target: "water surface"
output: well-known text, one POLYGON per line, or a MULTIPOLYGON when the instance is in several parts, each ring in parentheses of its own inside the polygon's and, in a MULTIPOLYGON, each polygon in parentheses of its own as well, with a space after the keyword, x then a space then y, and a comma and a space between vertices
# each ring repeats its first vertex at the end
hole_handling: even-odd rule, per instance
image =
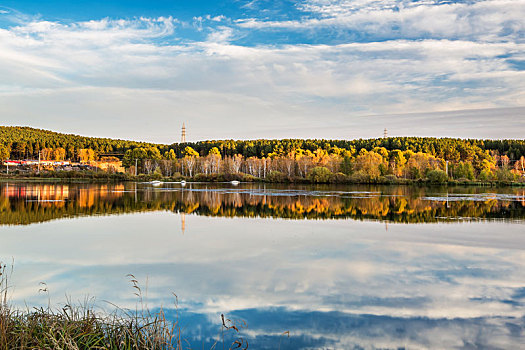
POLYGON ((34 305, 46 304, 49 296, 53 305, 60 305, 68 294, 74 300, 84 300, 86 295, 96 296, 99 307, 110 308, 107 300, 124 307, 134 307, 137 301, 127 275, 132 272, 142 284, 151 308, 165 307, 174 318, 172 291, 178 294, 186 338, 195 347, 209 346, 218 335, 221 313, 232 319, 245 320, 249 327, 241 331, 254 349, 369 348, 518 348, 525 338, 525 190, 517 188, 431 188, 384 186, 288 186, 253 184, 234 186, 227 184, 164 184, 158 187, 132 183, 109 185, 11 182, 0 184, 0 260, 15 263, 13 303, 34 305), (45 281, 50 294, 37 292, 45 281), (290 338, 281 335, 290 331, 290 338))

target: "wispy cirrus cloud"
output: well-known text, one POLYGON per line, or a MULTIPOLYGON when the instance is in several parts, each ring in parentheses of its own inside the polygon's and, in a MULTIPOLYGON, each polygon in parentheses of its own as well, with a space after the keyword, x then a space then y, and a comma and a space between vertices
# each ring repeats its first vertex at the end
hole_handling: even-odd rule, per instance
POLYGON ((288 20, 264 20, 257 18, 239 19, 238 23, 240 27, 256 29, 270 29, 307 30, 311 32, 328 28, 338 30, 350 30, 354 33, 347 33, 349 39, 369 40, 402 38, 407 39, 439 38, 458 39, 479 39, 487 41, 491 41, 523 39, 525 25, 522 20, 525 15, 525 3, 518 1, 504 1, 490 0, 475 2, 451 2, 431 1, 417 2, 404 0, 400 1, 390 1, 308 0, 299 4, 298 8, 306 14, 302 17, 288 20))

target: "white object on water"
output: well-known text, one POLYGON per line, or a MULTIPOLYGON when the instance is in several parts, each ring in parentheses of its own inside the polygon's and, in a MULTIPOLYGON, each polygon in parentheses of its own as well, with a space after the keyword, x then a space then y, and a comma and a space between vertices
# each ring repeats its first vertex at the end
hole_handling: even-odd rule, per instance
POLYGON ((180 182, 181 186, 185 186, 186 185, 186 181, 184 180, 183 180, 180 182))
POLYGON ((163 183, 161 181, 155 180, 153 181, 152 181, 149 183, 153 186, 159 186, 163 183))
POLYGON ((232 180, 234 181, 231 181, 231 184, 235 186, 238 185, 239 185, 240 182, 236 180, 232 180))

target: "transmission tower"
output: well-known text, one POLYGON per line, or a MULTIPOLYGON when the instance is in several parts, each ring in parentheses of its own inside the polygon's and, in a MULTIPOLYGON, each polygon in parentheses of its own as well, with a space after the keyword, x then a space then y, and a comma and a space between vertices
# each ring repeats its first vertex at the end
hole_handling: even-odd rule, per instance
POLYGON ((186 141, 186 130, 185 125, 183 122, 182 128, 181 139, 181 143, 185 143, 186 141))

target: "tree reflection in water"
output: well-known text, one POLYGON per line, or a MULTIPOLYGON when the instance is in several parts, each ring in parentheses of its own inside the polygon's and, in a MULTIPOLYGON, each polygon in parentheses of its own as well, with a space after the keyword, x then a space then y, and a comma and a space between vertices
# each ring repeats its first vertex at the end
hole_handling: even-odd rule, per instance
POLYGON ((191 184, 183 188, 178 184, 168 184, 154 188, 146 184, 127 183, 111 184, 18 183, 0 183, 0 225, 23 225, 76 216, 111 215, 137 212, 162 211, 220 217, 250 217, 300 219, 338 219, 375 220, 402 223, 425 223, 484 219, 521 220, 525 219, 525 188, 434 187, 392 186, 297 186, 258 184, 247 184, 234 188, 227 184, 191 184))

